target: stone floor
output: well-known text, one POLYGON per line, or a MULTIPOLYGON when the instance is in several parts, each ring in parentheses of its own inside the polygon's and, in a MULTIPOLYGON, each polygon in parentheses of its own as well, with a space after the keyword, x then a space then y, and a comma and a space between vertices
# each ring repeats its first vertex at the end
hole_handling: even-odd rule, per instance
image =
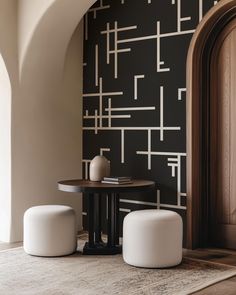
MULTIPOLYGON (((188 257, 201 259, 203 260, 226 264, 236 266, 236 251, 227 250, 223 249, 198 249, 196 250, 184 250, 184 256, 188 257)), ((201 291, 194 293, 197 295, 236 295, 236 276, 231 278, 224 281, 220 282, 201 291)), ((13 248, 22 246, 22 242, 14 243, 6 243, 0 242, 0 251, 13 248)), ((82 239, 87 238, 83 234, 82 239)))

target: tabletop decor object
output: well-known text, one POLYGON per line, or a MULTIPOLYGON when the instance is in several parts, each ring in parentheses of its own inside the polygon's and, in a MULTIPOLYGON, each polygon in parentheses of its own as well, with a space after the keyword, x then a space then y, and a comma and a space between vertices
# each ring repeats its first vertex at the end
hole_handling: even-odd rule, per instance
POLYGON ((99 155, 93 158, 90 164, 90 168, 89 177, 91 181, 101 181, 104 177, 108 177, 110 174, 110 164, 106 157, 99 155))
POLYGON ((111 176, 109 177, 104 177, 102 181, 101 181, 102 183, 113 184, 131 184, 132 182, 132 178, 130 177, 120 176, 116 177, 118 176, 111 176))

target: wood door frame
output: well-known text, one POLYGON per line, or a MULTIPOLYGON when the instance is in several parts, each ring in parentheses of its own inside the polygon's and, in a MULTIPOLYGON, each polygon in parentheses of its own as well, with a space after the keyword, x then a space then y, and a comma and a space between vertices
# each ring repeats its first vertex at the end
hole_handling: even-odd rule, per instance
POLYGON ((216 6, 211 9, 201 21, 194 34, 189 48, 187 62, 187 103, 186 107, 187 117, 187 177, 186 181, 187 187, 187 248, 192 249, 206 246, 207 240, 209 193, 209 177, 210 179, 209 170, 210 166, 209 155, 209 111, 210 89, 210 68, 211 56, 214 45, 218 37, 230 21, 236 17, 236 0, 221 0, 216 6))

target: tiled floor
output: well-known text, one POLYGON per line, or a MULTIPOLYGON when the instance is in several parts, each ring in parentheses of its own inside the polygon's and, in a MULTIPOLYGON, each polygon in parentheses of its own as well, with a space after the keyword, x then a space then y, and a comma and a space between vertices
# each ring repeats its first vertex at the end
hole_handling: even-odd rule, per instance
MULTIPOLYGON (((189 250, 184 250, 184 256, 189 257, 201 259, 208 261, 216 262, 236 266, 236 251, 227 250, 221 249, 200 249, 191 251, 189 250)), ((195 293, 195 295, 236 295, 236 276, 229 279, 216 284, 205 289, 201 291, 195 293)), ((22 246, 22 242, 14 243, 4 243, 0 242, 0 251, 14 248, 22 246)), ((86 235, 82 235, 82 239, 86 238, 86 235)))

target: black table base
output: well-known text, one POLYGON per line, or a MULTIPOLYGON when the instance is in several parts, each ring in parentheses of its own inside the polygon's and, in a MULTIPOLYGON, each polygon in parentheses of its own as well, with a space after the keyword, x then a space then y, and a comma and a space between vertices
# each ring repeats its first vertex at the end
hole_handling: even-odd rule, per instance
POLYGON ((109 246, 108 246, 105 244, 94 243, 94 247, 90 247, 89 244, 89 242, 86 242, 84 247, 83 250, 83 254, 86 255, 113 255, 122 253, 122 247, 121 245, 109 246))
POLYGON ((121 247, 119 244, 119 193, 129 193, 153 191, 157 189, 156 183, 148 180, 138 180, 133 179, 132 183, 119 185, 115 184, 105 184, 82 179, 75 179, 73 180, 64 180, 58 182, 58 189, 65 192, 82 193, 86 194, 86 199, 88 199, 88 206, 87 210, 88 224, 89 238, 84 247, 84 254, 95 255, 108 255, 121 253, 121 247), (107 204, 106 208, 107 218, 107 240, 106 244, 102 239, 101 224, 101 214, 102 210, 101 201, 102 197, 106 197, 107 204))
POLYGON ((116 193, 106 194, 108 204, 107 209, 107 241, 106 243, 102 241, 101 224, 101 202, 102 194, 88 194, 88 219, 89 241, 85 245, 83 249, 83 254, 88 255, 109 255, 118 254, 122 252, 122 248, 119 244, 119 195, 116 193))

